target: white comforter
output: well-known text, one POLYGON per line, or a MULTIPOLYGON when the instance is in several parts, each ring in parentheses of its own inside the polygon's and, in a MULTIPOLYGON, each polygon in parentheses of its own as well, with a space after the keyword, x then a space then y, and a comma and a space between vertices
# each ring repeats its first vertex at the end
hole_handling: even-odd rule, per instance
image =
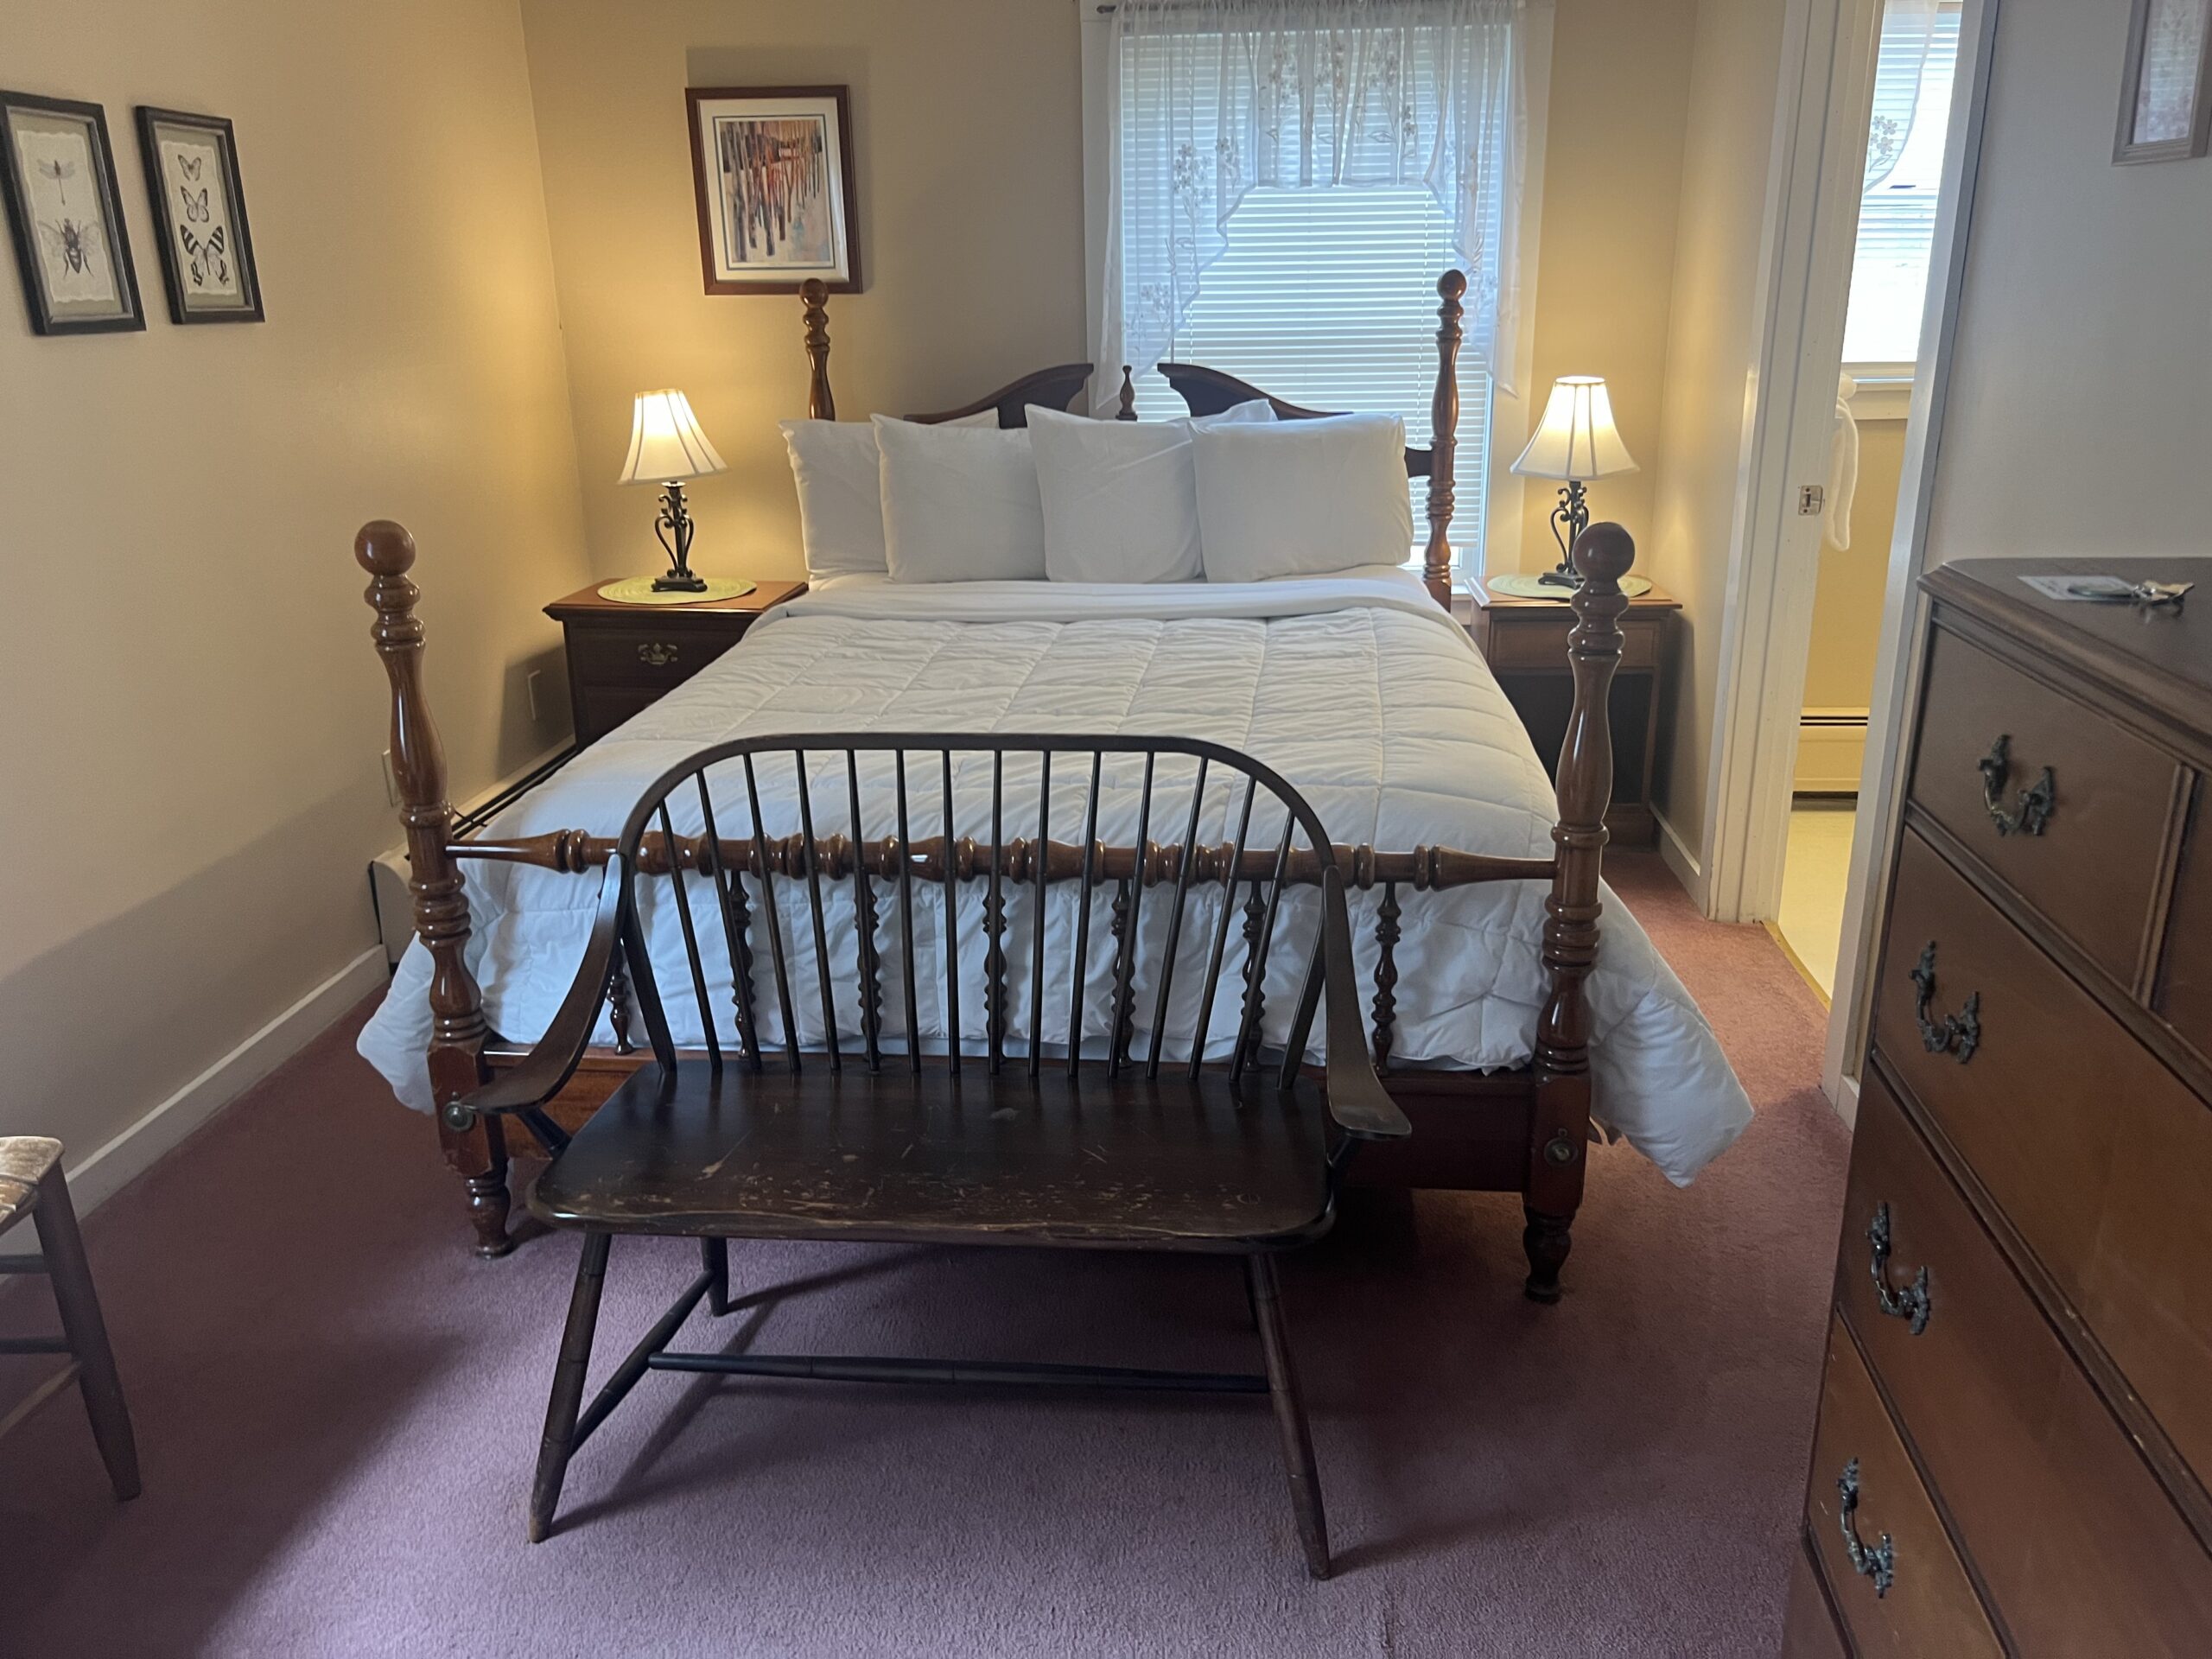
MULTIPOLYGON (((646 784, 694 748, 740 734, 848 730, 1173 734, 1211 739, 1250 753, 1300 787, 1338 842, 1402 849, 1430 843, 1502 855, 1547 855, 1556 802, 1525 732, 1467 639, 1411 578, 1394 571, 1235 586, 978 582, 925 587, 847 577, 771 612, 739 647, 578 757, 550 782, 505 810, 486 834, 508 837, 569 827, 613 834, 646 784)), ((1607 894, 1600 959, 1589 981, 1596 1116, 1683 1184, 1749 1122, 1750 1105, 1697 1007, 1625 909, 1607 894)), ((1491 1070, 1528 1061, 1542 996, 1541 885, 1510 882, 1421 893, 1402 889, 1393 1063, 1491 1070)), ((574 977, 599 883, 520 866, 472 864, 470 957, 493 1029, 518 1041, 541 1035, 574 977)), ((429 960, 416 942, 359 1045, 406 1103, 428 1109, 429 960)), ((640 910, 677 1040, 702 1039, 681 936, 664 881, 648 884, 640 910)), ((1047 902, 1047 1044, 1066 1041, 1065 988, 1077 910, 1073 883, 1047 902)), ((941 894, 916 892, 917 994, 925 1046, 945 1030, 937 955, 941 894)), ((787 882, 779 893, 802 1040, 821 1040, 804 898, 787 882)), ((1193 893, 1168 1029, 1189 1031, 1216 895, 1193 893)), ((1110 844, 1135 841, 1141 761, 1109 765, 1098 834, 1110 844)), ((963 895, 964 1040, 982 1046, 981 883, 963 895)), ((1010 1032, 1027 1031, 1028 893, 1009 893, 1010 1032)), ((989 760, 971 755, 955 775, 958 833, 988 836, 989 760)), ((1054 769, 1054 838, 1078 841, 1088 768, 1069 755, 1054 769)), ((822 755, 810 789, 817 835, 846 829, 842 757, 822 755)), ((1268 988, 1268 1039, 1283 1039, 1302 950, 1277 947, 1268 988)), ((767 765, 760 779, 768 833, 798 831, 791 768, 767 765)), ((1191 775, 1162 764, 1152 839, 1179 836, 1191 775)), ((1007 770, 1006 835, 1033 835, 1037 809, 1033 766, 1007 770)), ((932 765, 910 768, 914 836, 936 835, 943 823, 932 765)), ((730 1039, 728 961, 711 924, 701 942, 722 1036, 730 1039)), ((717 825, 725 836, 750 832, 741 776, 715 790, 717 825)), ((1351 895, 1363 982, 1372 971, 1375 893, 1351 895)), ((849 895, 830 906, 831 957, 849 961, 853 946, 849 895)), ((770 1035, 778 1032, 766 950, 757 951, 754 1003, 770 1035)), ((1228 839, 1229 792, 1211 785, 1201 838, 1228 839)), ((1102 903, 1091 929, 1091 972, 1104 982, 1113 962, 1102 903)), ((1311 939, 1309 893, 1283 912, 1293 941, 1311 939)), ((1154 889, 1143 914, 1148 947, 1165 925, 1166 889, 1154 889)), ((887 949, 886 1024, 899 1025, 895 950, 887 949)), ((698 831, 696 800, 672 802, 679 834, 698 831)), ((1138 995, 1138 1052, 1147 1052, 1151 995, 1138 995)), ((896 938, 895 902, 882 893, 883 940, 896 938)), ((870 801, 887 799, 887 770, 868 773, 870 801)))

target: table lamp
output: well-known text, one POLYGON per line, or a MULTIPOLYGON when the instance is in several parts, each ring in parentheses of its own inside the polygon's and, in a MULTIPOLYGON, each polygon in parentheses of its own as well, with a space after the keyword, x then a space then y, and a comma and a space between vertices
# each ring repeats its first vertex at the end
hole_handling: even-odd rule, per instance
POLYGON ((1615 427, 1605 383, 1601 376, 1567 376, 1555 380, 1538 428, 1510 470, 1516 475, 1565 480, 1550 525, 1562 553, 1558 565, 1538 578, 1542 584, 1574 588, 1580 584, 1570 556, 1573 543, 1590 521, 1584 486, 1587 480, 1637 470, 1615 427))
POLYGON ((664 487, 654 531, 671 559, 671 569, 652 582, 653 592, 705 592, 709 583, 689 569, 688 556, 696 527, 684 503, 683 480, 722 473, 727 466, 703 433, 683 391, 665 389, 636 395, 629 451, 619 480, 625 484, 658 482, 664 487))

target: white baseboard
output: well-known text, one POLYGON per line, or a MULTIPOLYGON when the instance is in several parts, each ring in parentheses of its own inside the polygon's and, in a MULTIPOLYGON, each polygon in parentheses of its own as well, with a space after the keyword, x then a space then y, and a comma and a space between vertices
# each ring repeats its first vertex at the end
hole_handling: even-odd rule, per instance
POLYGON ((1690 896, 1701 914, 1707 912, 1707 883, 1700 861, 1667 817, 1655 808, 1654 817, 1660 833, 1660 850, 1664 861, 1690 896))
POLYGON ((1847 1126, 1855 1130, 1860 1093, 1859 1079, 1854 1077, 1846 1076, 1840 1080, 1840 1086, 1830 1104, 1847 1126))
POLYGON ((67 1169, 71 1195, 79 1213, 90 1211, 165 1155, 225 1106, 298 1052, 388 977, 384 950, 367 949, 119 1134, 67 1169))

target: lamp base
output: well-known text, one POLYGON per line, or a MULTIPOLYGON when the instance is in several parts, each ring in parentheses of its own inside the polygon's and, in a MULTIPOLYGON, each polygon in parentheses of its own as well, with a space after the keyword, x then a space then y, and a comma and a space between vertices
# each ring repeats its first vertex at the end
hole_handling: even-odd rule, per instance
POLYGON ((652 592, 668 592, 705 593, 709 585, 706 579, 686 569, 672 569, 666 574, 654 579, 652 584, 652 592))

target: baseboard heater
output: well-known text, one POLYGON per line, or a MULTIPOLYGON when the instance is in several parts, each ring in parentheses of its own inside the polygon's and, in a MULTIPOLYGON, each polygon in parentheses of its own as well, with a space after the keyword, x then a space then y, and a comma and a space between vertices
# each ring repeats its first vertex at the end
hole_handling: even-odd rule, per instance
POLYGON ((1802 711, 1793 788, 1796 793, 1853 795, 1859 791, 1870 710, 1865 708, 1808 708, 1802 711))

